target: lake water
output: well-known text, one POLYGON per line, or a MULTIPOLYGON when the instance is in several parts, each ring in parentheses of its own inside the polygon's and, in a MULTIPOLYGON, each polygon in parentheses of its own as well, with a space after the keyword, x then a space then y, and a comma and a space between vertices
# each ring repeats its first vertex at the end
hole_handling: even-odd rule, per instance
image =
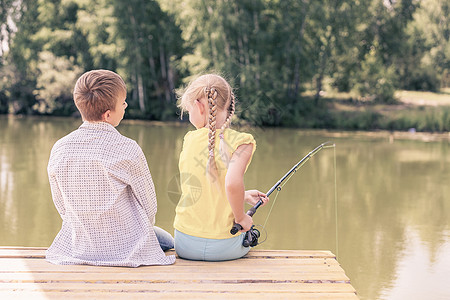
MULTIPOLYGON (((304 249, 329 250, 336 254, 361 299, 450 299, 450 139, 426 142, 408 139, 399 140, 382 133, 369 135, 356 133, 249 128, 257 142, 257 150, 246 175, 246 188, 266 191, 299 160, 322 142, 333 141, 337 147, 320 151, 294 175, 279 194, 262 235, 268 239, 258 247, 262 249, 304 249), (335 194, 335 156, 337 189, 335 194)), ((0 116, 0 246, 49 246, 60 228, 61 220, 52 202, 46 171, 49 154, 53 143, 82 124, 79 119, 47 118, 21 118, 0 116)), ((158 198, 157 225, 171 232, 178 190, 176 184, 178 159, 184 134, 193 128, 188 125, 159 124, 140 122, 124 122, 117 128, 121 133, 137 141, 145 152, 155 184, 158 198)), ((259 209, 254 218, 256 223, 264 224, 271 206, 267 206, 259 209)), ((275 192, 270 199, 275 199, 275 192)))

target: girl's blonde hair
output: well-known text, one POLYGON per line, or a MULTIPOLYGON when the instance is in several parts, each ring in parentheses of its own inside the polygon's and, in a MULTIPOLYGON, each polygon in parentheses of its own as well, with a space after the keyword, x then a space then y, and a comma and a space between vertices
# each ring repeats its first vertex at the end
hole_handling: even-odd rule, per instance
POLYGON ((209 112, 208 127, 209 125, 208 160, 206 171, 213 179, 219 174, 215 160, 215 155, 214 151, 215 147, 216 131, 216 115, 218 110, 220 111, 227 110, 227 116, 225 121, 220 129, 221 131, 219 135, 220 139, 219 149, 220 155, 227 165, 230 159, 226 143, 223 134, 226 128, 230 126, 232 118, 235 112, 235 97, 232 89, 230 85, 222 76, 215 74, 207 74, 205 75, 201 75, 190 83, 182 94, 179 105, 182 112, 181 117, 186 109, 188 104, 193 103, 195 100, 200 99, 204 96, 208 100, 209 112))

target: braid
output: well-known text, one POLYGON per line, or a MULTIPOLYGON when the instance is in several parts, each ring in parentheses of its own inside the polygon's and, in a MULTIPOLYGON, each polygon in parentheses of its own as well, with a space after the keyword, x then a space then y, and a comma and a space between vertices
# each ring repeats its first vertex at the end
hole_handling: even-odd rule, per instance
POLYGON ((233 93, 230 89, 230 103, 228 109, 227 108, 228 113, 227 117, 224 123, 221 128, 221 132, 219 135, 220 139, 219 146, 219 150, 220 156, 223 162, 228 166, 229 163, 231 159, 231 153, 229 145, 225 142, 224 137, 224 133, 225 129, 229 127, 233 116, 235 111, 235 98, 233 93))
MULTIPOLYGON (((231 87, 223 77, 215 74, 207 74, 199 77, 189 84, 181 97, 179 107, 185 110, 196 100, 201 100, 203 105, 205 99, 208 104, 208 114, 207 123, 204 127, 208 126, 208 149, 206 171, 207 178, 216 183, 221 190, 224 187, 218 182, 219 175, 223 175, 216 160, 216 156, 219 155, 221 160, 225 165, 224 170, 228 169, 228 165, 230 161, 232 152, 230 147, 224 139, 225 129, 231 126, 231 120, 235 112, 235 97, 231 87), (217 117, 222 121, 225 116, 224 123, 218 129, 217 122, 217 117), (217 130, 221 130, 218 136, 220 140, 218 145, 216 137, 217 130), (216 146, 218 146, 218 151, 216 151, 216 146)), ((222 169, 222 164, 219 165, 222 169)))
POLYGON ((231 120, 235 112, 235 98, 233 92, 231 92, 230 98, 230 105, 228 109, 228 115, 224 123, 221 128, 221 132, 223 135, 224 130, 230 126, 231 122, 231 120))
POLYGON ((211 175, 217 175, 217 167, 215 161, 215 155, 214 151, 215 147, 216 125, 217 104, 216 102, 218 93, 215 88, 205 90, 208 99, 209 111, 209 131, 208 138, 209 136, 208 149, 208 155, 207 172, 211 175))

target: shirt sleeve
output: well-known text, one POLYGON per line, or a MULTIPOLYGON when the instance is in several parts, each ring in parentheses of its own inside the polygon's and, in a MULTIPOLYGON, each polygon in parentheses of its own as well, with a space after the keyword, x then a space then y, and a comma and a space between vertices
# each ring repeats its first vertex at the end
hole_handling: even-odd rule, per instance
POLYGON ((65 214, 65 210, 63 198, 61 191, 57 183, 56 179, 54 175, 49 174, 49 179, 53 201, 58 212, 61 216, 63 219, 65 214))
POLYGON ((252 144, 256 149, 256 142, 252 135, 247 133, 239 133, 235 135, 237 136, 231 136, 230 134, 230 142, 232 146, 233 152, 241 145, 246 144, 252 144))
POLYGON ((65 212, 64 201, 62 193, 57 181, 56 178, 54 162, 54 147, 51 152, 48 165, 47 168, 48 177, 53 201, 56 208, 61 217, 64 218, 65 212))
POLYGON ((253 145, 252 152, 252 154, 247 164, 246 169, 247 169, 250 164, 253 157, 253 155, 256 149, 256 142, 254 138, 251 134, 247 133, 237 133, 234 135, 230 135, 229 138, 232 150, 232 153, 234 153, 238 147, 245 144, 249 144, 253 145))
POLYGON ((155 189, 150 171, 144 154, 141 148, 137 146, 139 148, 137 157, 133 160, 130 169, 130 186, 132 191, 138 202, 144 209, 144 210, 153 226, 155 223, 155 217, 157 210, 157 205, 156 194, 155 189))

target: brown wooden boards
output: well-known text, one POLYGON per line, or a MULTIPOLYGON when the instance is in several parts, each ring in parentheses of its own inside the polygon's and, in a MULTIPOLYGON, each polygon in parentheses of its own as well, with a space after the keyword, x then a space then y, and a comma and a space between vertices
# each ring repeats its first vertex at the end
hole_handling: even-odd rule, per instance
POLYGON ((45 248, 0 247, 0 299, 138 299, 172 299, 182 297, 189 299, 358 299, 355 289, 351 286, 350 281, 332 253, 328 251, 290 250, 253 250, 244 258, 232 261, 220 262, 210 262, 190 261, 177 258, 176 264, 168 266, 147 266, 136 268, 114 267, 101 267, 82 265, 54 265, 45 261, 45 248))

